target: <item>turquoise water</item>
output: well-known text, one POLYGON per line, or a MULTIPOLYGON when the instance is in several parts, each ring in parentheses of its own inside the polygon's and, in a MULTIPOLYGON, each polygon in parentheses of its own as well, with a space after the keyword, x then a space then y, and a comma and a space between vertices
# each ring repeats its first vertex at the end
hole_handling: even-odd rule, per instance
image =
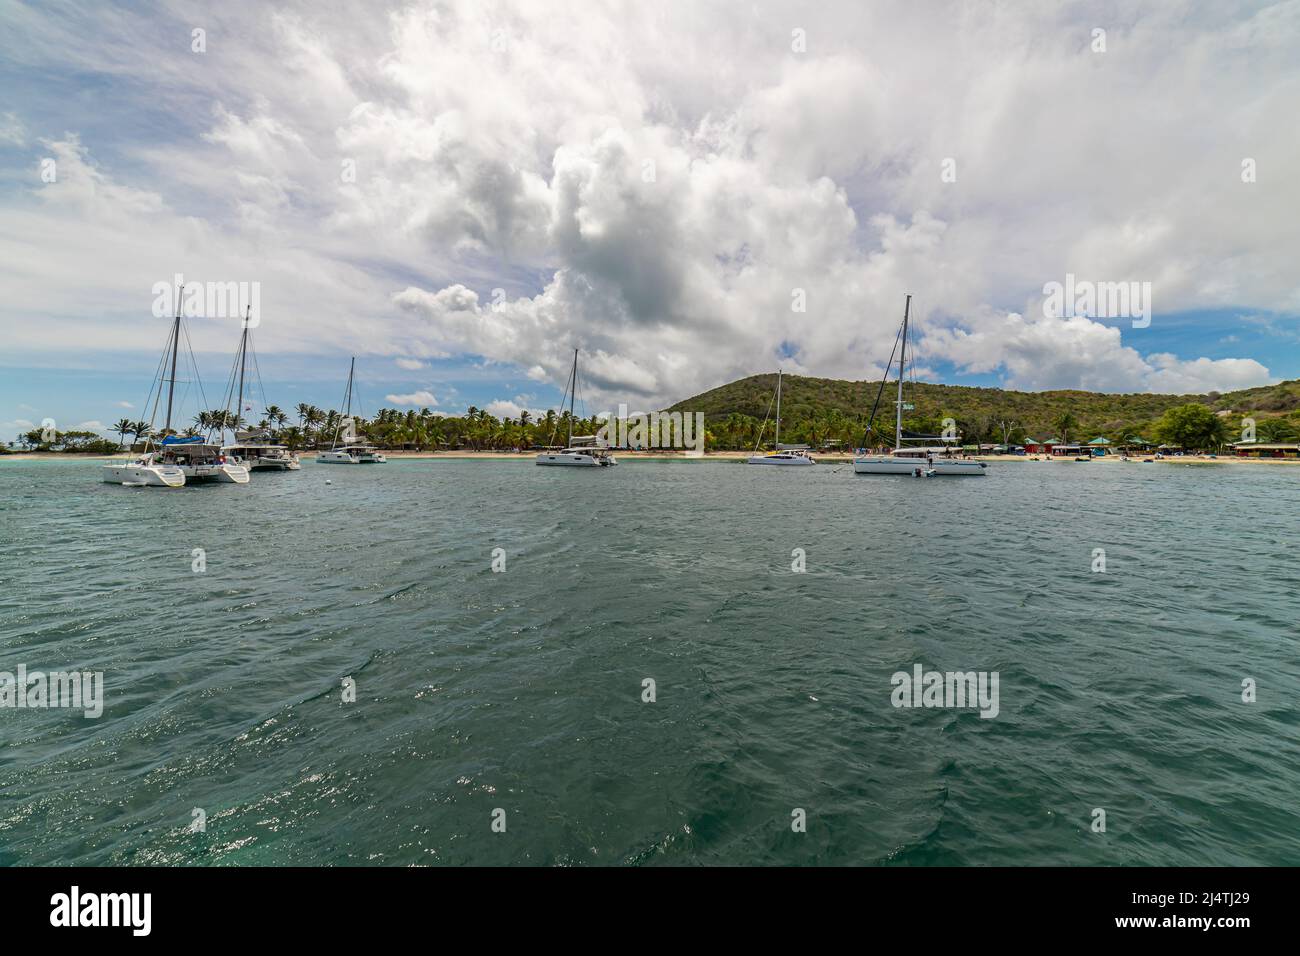
POLYGON ((1293 548, 1300 525, 1300 470, 1276 467, 1045 463, 993 464, 986 479, 855 477, 847 465, 788 470, 714 462, 633 462, 608 470, 539 469, 527 461, 406 461, 357 468, 306 465, 300 474, 255 474, 252 485, 133 490, 101 483, 93 462, 0 462, 0 668, 102 670, 107 702, 98 721, 67 710, 0 710, 0 862, 11 864, 1300 864, 1299 578, 1293 548), (998 672, 1000 711, 893 708, 891 674, 924 668, 998 672), (1258 701, 1242 703, 1242 679, 1257 680, 1258 701), (189 832, 194 807, 206 813, 206 832, 189 832), (806 573, 791 572, 793 548, 805 549, 806 573), (1093 808, 1106 810, 1106 833, 1092 833, 1093 808), (493 548, 505 549, 505 573, 491 572, 493 548), (206 550, 206 572, 192 572, 193 548, 206 550), (794 809, 806 811, 807 833, 791 831, 794 809), (642 702, 642 679, 655 680, 656 702, 642 702), (340 682, 355 679, 356 702, 344 703, 340 682), (1095 548, 1105 549, 1106 573, 1092 572, 1095 548), (494 809, 505 810, 505 833, 492 831, 494 809))

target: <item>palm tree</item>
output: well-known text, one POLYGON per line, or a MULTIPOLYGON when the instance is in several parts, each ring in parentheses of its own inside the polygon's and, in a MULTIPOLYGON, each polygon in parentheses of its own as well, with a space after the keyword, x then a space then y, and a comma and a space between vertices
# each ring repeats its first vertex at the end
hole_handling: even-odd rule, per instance
POLYGON ((264 414, 267 421, 275 428, 282 428, 288 420, 287 414, 278 405, 269 405, 264 408, 264 414))
POLYGON ((1078 424, 1077 420, 1073 414, 1068 411, 1064 411, 1053 422, 1053 426, 1059 432, 1061 440, 1063 444, 1068 444, 1069 440, 1069 432, 1077 428, 1078 424))
POLYGON ((119 443, 118 448, 121 449, 124 443, 123 439, 125 435, 131 433, 134 425, 129 419, 123 418, 113 425, 110 430, 119 434, 119 443))

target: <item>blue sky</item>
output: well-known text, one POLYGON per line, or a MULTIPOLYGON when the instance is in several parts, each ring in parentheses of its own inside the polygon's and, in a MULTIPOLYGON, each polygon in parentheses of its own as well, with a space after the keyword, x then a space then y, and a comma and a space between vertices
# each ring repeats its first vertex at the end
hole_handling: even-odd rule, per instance
MULTIPOLYGON (((389 404, 455 413, 473 404, 505 414, 557 404, 574 347, 580 347, 592 409, 661 406, 745 375, 770 371, 858 379, 877 376, 891 348, 904 294, 911 293, 921 377, 961 384, 1127 391, 1219 392, 1300 376, 1300 285, 1295 276, 1300 131, 1293 120, 1300 22, 1296 3, 1210 8, 1168 0, 1116 17, 1105 8, 992 9, 973 22, 958 4, 763 3, 738 7, 667 3, 649 11, 595 1, 580 10, 468 2, 206 5, 178 0, 158 6, 9 4, 0 45, 0 235, 0 440, 48 416, 64 427, 139 414, 161 349, 165 319, 150 314, 154 285, 182 271, 190 283, 258 283, 262 312, 257 346, 270 402, 336 406, 352 354, 367 410, 389 404), (1043 287, 1069 273, 1098 282, 1150 282, 1154 295, 1151 327, 1135 330, 1127 317, 1055 317, 1044 309, 1043 287)), ((208 396, 221 394, 238 334, 229 317, 190 320, 208 396)))

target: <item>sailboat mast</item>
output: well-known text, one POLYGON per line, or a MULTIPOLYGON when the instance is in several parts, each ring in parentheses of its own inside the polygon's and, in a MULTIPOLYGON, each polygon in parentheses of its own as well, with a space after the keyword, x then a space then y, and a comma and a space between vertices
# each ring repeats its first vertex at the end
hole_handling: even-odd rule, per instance
POLYGON ((896 431, 895 448, 901 448, 901 444, 903 401, 903 385, 905 366, 905 358, 907 342, 911 294, 906 295, 899 365, 899 375, 897 391, 896 412, 896 431))
POLYGON ((570 393, 570 402, 568 430, 568 441, 565 448, 572 448, 572 442, 573 421, 574 409, 574 402, 576 390, 576 379, 579 349, 575 348, 574 353, 574 361, 571 374, 570 393))
POLYGON ((173 324, 172 339, 171 374, 169 385, 168 400, 164 432, 170 432, 173 406, 174 390, 176 379, 180 322, 181 316, 181 303, 184 285, 178 288, 177 309, 173 324))
POLYGON ((346 393, 345 398, 345 406, 344 417, 350 417, 350 413, 355 365, 355 357, 352 357, 351 361, 346 393))
POLYGON ((242 396, 244 388, 248 331, 248 322, 251 315, 251 305, 246 308, 246 317, 241 337, 240 352, 240 364, 238 394, 235 410, 235 418, 232 424, 232 434, 237 429, 242 413, 242 396))
POLYGON ((780 434, 781 412, 782 371, 778 369, 778 380, 776 410, 775 441, 775 450, 780 452, 780 444, 779 440, 780 434))

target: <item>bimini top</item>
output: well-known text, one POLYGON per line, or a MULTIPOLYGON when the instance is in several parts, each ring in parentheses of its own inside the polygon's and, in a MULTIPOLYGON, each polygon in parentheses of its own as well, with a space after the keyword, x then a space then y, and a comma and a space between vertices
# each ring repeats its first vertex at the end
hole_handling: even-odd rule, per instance
POLYGON ((182 437, 173 435, 169 435, 164 437, 161 443, 163 446, 184 445, 201 445, 206 444, 205 438, 198 436, 182 437))

